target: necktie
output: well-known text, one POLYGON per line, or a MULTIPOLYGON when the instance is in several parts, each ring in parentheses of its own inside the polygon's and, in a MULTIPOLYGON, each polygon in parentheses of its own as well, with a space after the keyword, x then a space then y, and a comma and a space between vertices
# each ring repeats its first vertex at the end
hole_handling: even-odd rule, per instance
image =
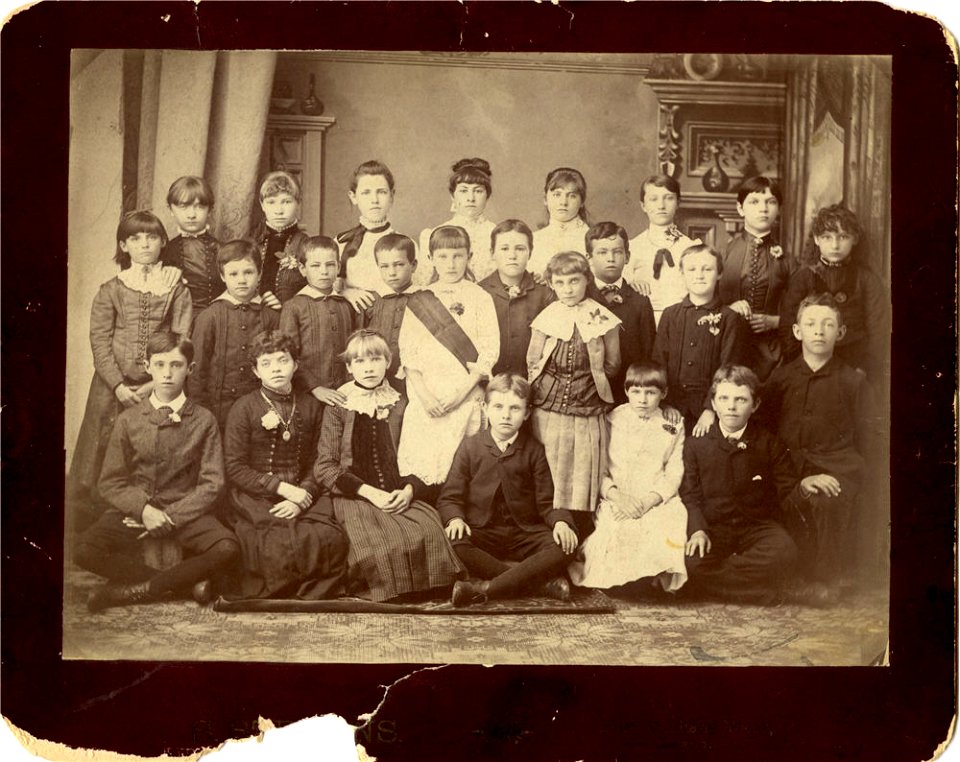
POLYGON ((673 268, 675 265, 671 252, 665 248, 657 249, 653 265, 653 271, 654 279, 659 279, 663 263, 666 262, 669 267, 673 268))

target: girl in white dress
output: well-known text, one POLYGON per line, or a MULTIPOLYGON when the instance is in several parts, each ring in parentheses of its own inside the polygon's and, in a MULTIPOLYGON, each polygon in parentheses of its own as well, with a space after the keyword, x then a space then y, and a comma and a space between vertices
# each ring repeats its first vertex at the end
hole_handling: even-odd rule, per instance
POLYGON ((607 470, 601 482, 601 501, 597 512, 595 532, 584 542, 578 558, 569 568, 571 579, 577 585, 600 588, 618 587, 645 578, 671 592, 680 588, 686 580, 684 553, 687 524, 687 512, 677 493, 682 478, 684 430, 682 423, 672 424, 664 417, 660 404, 666 392, 666 371, 655 363, 636 363, 628 369, 624 384, 629 402, 616 408, 609 416, 610 432, 607 470))
POLYGON ((533 234, 533 251, 526 269, 536 276, 542 276, 550 259, 556 254, 567 251, 574 251, 586 256, 585 235, 589 228, 586 206, 587 185, 583 175, 575 168, 561 167, 551 171, 546 178, 544 190, 544 203, 549 216, 548 224, 533 234))
POLYGON ((415 476, 428 485, 440 485, 445 481, 455 453, 464 437, 478 432, 483 422, 481 408, 483 397, 480 381, 489 377, 499 355, 500 337, 496 311, 492 297, 481 286, 464 279, 470 258, 470 242, 466 231, 457 226, 442 226, 433 231, 428 244, 430 260, 439 278, 408 301, 398 339, 401 368, 397 375, 406 377, 409 403, 406 409, 398 449, 398 463, 401 476, 415 476))
MULTIPOLYGON (((471 258, 469 270, 474 280, 478 282, 497 269, 491 251, 491 237, 495 224, 483 215, 492 191, 490 163, 481 158, 464 158, 452 165, 452 173, 449 179, 449 191, 452 199, 451 210, 453 217, 443 224, 447 226, 458 226, 466 230, 471 242, 471 258)), ((432 280, 433 269, 426 267, 414 278, 418 285, 425 286, 432 280)), ((422 231, 420 238, 420 251, 428 251, 430 236, 435 228, 427 228, 422 231)))

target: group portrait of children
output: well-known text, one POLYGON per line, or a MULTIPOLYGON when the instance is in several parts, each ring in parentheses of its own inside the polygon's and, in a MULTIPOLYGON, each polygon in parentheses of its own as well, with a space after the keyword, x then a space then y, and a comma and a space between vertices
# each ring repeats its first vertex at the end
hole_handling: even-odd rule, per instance
POLYGON ((72 562, 105 578, 88 599, 89 611, 189 596, 204 606, 213 600, 358 598, 376 602, 447 599, 457 608, 528 595, 567 600, 578 586, 636 600, 716 598, 744 604, 832 606, 857 586, 853 548, 868 479, 878 463, 879 398, 889 341, 889 297, 861 254, 865 231, 843 203, 816 209, 804 251, 786 251, 778 231, 784 196, 777 180, 761 175, 742 180, 735 205, 744 226, 722 250, 686 236, 675 223, 682 193, 674 177, 655 174, 643 180, 639 203, 650 224, 639 233, 587 210, 587 178, 573 166, 549 169, 542 190, 545 220, 487 219, 494 174, 486 159, 470 157, 453 162, 448 180, 452 217, 404 234, 390 224, 396 178, 381 160, 359 163, 347 190, 358 224, 335 235, 309 235, 300 227, 301 191, 293 174, 272 170, 258 181, 255 219, 246 238, 220 241, 207 219, 216 202, 211 184, 197 175, 174 178, 166 198, 173 231, 151 210, 125 213, 116 228, 116 275, 99 288, 89 317, 94 373, 69 474, 68 507, 76 519, 72 562), (173 553, 165 564, 149 564, 144 546, 158 543, 173 553))

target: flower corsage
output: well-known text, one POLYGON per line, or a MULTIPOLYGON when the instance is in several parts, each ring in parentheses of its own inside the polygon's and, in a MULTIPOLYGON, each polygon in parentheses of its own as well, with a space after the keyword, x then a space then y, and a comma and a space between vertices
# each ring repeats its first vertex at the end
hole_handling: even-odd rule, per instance
POLYGON ((673 425, 669 423, 664 423, 662 427, 668 433, 675 436, 677 433, 677 428, 673 425))
POLYGON ((737 441, 737 449, 742 451, 747 449, 747 445, 742 439, 737 441))
POLYGON ((718 312, 710 313, 698 319, 697 325, 707 325, 710 333, 715 336, 720 334, 720 330, 719 326, 722 318, 722 313, 718 312))
POLYGON ((666 239, 668 239, 671 244, 676 243, 683 235, 676 224, 671 224, 665 231, 664 235, 666 239))
POLYGON ((595 310, 588 311, 587 325, 601 325, 604 323, 609 321, 609 317, 600 309, 598 308, 595 310))
POLYGON ((280 424, 280 418, 276 411, 271 409, 261 417, 261 425, 265 430, 272 431, 276 429, 280 424))
POLYGON ((769 250, 770 256, 774 259, 778 259, 782 258, 784 252, 780 245, 773 245, 769 250))
POLYGON ((288 254, 281 259, 278 264, 278 269, 282 270, 285 269, 294 269, 299 267, 299 263, 296 256, 292 254, 288 254))
POLYGON ((170 412, 168 416, 169 420, 174 423, 180 423, 182 419, 180 415, 176 412, 170 412))
POLYGON ((465 309, 464 305, 460 302, 456 302, 451 304, 449 308, 450 312, 458 316, 463 316, 465 309))
POLYGON ((511 299, 517 298, 520 295, 521 291, 520 287, 516 285, 512 285, 507 288, 508 297, 511 299))

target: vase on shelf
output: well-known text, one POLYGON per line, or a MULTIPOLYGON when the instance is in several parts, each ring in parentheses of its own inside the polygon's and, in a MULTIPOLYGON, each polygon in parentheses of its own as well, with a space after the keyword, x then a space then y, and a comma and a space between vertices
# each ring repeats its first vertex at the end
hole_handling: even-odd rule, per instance
POLYGON ((726 172, 722 168, 720 160, 720 150, 715 144, 709 147, 712 155, 712 164, 703 176, 702 181, 703 188, 708 192, 717 193, 725 192, 729 188, 730 179, 726 172))
POLYGON ((324 108, 324 104, 316 97, 315 90, 315 75, 311 73, 309 81, 309 91, 307 97, 301 101, 301 110, 304 115, 322 115, 324 108))

